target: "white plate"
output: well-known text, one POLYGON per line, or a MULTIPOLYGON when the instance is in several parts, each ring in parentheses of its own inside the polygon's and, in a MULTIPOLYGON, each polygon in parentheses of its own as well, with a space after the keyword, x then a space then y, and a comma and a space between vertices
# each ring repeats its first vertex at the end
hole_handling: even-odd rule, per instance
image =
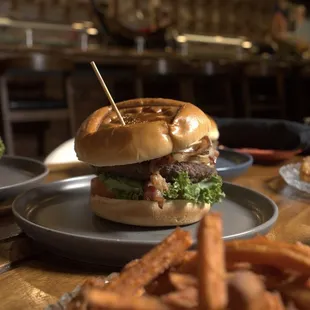
POLYGON ((279 171, 280 174, 287 184, 299 190, 310 194, 310 183, 306 182, 300 180, 300 169, 301 163, 296 163, 298 164, 289 164, 281 167, 279 171))
POLYGON ((78 163, 79 161, 76 155, 74 148, 74 140, 73 138, 65 142, 60 145, 48 155, 44 162, 46 165, 59 164, 78 163))

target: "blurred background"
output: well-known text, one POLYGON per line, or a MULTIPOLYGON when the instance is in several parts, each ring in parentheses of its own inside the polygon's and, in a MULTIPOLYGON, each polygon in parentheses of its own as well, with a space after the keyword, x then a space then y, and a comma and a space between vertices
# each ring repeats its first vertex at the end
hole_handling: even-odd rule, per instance
POLYGON ((0 0, 0 32, 1 120, 0 135, 4 138, 9 154, 42 158, 61 143, 72 137, 82 121, 94 110, 109 103, 108 102, 88 62, 94 60, 103 76, 115 101, 119 101, 136 97, 167 97, 192 102, 211 115, 219 117, 248 118, 270 118, 309 122, 310 112, 310 1, 262 0, 60 0, 0 0))

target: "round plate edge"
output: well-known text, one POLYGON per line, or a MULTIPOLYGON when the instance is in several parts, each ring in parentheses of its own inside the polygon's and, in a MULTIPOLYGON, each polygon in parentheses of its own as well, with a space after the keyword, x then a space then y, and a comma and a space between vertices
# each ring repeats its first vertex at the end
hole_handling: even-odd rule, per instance
MULTIPOLYGON (((267 200, 270 206, 272 206, 272 216, 265 222, 249 230, 240 233, 227 236, 223 236, 224 240, 228 240, 240 238, 247 238, 248 236, 252 236, 261 232, 267 231, 273 226, 277 219, 279 211, 277 206, 273 200, 266 196, 256 191, 249 188, 227 182, 223 182, 224 186, 232 186, 239 189, 248 191, 254 194, 262 197, 267 200)), ((46 228, 34 223, 20 215, 18 211, 16 210, 18 201, 26 195, 33 191, 37 191, 38 189, 47 187, 51 184, 56 185, 60 185, 73 182, 80 181, 87 181, 91 179, 95 175, 88 175, 84 176, 80 176, 63 180, 45 184, 42 184, 35 188, 29 190, 17 196, 12 205, 12 211, 15 218, 17 218, 18 222, 25 222, 29 225, 35 226, 37 229, 52 232, 57 235, 61 235, 72 236, 72 234, 65 232, 59 232, 56 230, 46 228)), ((140 241, 142 240, 136 241, 123 241, 121 242, 132 244, 153 244, 148 241, 140 241)), ((115 244, 115 241, 110 239, 97 237, 91 237, 91 240, 104 240, 104 242, 115 244)), ((76 237, 82 239, 89 239, 89 237, 81 235, 73 235, 76 237)))

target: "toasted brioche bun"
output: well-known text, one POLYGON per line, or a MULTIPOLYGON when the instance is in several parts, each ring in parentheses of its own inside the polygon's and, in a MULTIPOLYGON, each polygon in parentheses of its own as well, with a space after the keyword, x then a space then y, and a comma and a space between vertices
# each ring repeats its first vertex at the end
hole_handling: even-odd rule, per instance
POLYGON ((220 135, 219 132, 217 125, 215 121, 212 117, 207 114, 208 119, 209 117, 210 125, 209 134, 208 134, 210 139, 212 140, 210 141, 216 141, 218 140, 220 135))
POLYGON ((197 107, 189 103, 167 99, 153 98, 145 98, 141 99, 136 99, 120 102, 117 106, 126 124, 122 126, 116 114, 110 106, 104 107, 96 111, 85 120, 78 131, 75 140, 75 149, 78 159, 95 166, 110 166, 131 164, 159 158, 188 147, 208 134, 209 136, 210 124, 209 118, 197 107))
POLYGON ((131 225, 154 227, 167 226, 178 226, 190 224, 197 222, 202 218, 204 214, 210 210, 210 204, 197 204, 183 200, 176 200, 166 201, 162 209, 159 207, 157 202, 142 200, 127 200, 113 199, 96 195, 90 195, 90 202, 91 210, 98 216, 104 219, 119 223, 131 225))

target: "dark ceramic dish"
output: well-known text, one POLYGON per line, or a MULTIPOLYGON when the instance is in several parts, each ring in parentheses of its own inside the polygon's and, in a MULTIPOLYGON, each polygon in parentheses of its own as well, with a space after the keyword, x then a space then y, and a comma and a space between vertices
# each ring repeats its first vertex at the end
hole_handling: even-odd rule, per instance
POLYGON ((220 154, 217 160, 216 167, 218 174, 225 180, 231 180, 243 174, 251 167, 253 163, 253 159, 251 155, 237 152, 233 150, 227 149, 219 149, 220 154))
MULTIPOLYGON (((88 204, 90 191, 90 181, 93 176, 84 176, 39 186, 17 197, 13 204, 13 212, 18 223, 25 233, 51 251, 59 255, 85 262, 110 266, 121 266, 133 259, 140 257, 161 241, 173 231, 174 227, 163 228, 145 227, 140 227, 120 224, 104 220, 92 214, 88 204)), ((221 212, 224 222, 224 239, 250 238, 257 234, 264 234, 268 232, 277 219, 278 209, 274 202, 268 198, 254 191, 228 183, 224 183, 223 188, 227 197, 220 203, 213 205, 212 210, 221 212)), ((183 226, 183 229, 191 231, 195 240, 197 224, 183 226)))
POLYGON ((48 174, 48 170, 46 166, 41 162, 36 160, 24 157, 14 156, 3 156, 0 160, 0 200, 6 200, 10 198, 14 197, 23 192, 33 187, 42 182, 43 178, 48 174))

